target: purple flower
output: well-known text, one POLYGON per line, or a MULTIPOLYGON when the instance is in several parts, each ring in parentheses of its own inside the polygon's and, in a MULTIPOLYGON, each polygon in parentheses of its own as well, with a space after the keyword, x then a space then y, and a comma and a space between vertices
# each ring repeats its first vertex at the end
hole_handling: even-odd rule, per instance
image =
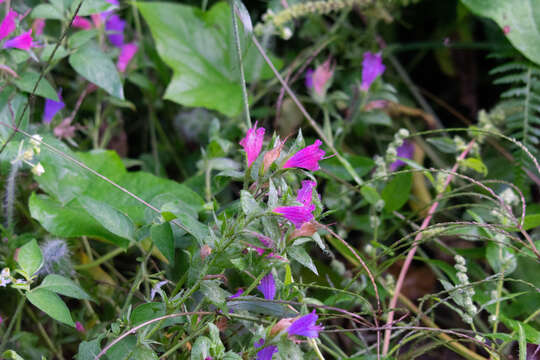
POLYGON ((325 151, 319 148, 322 143, 320 140, 316 140, 314 144, 308 146, 302 149, 297 152, 290 158, 287 161, 283 166, 283 168, 295 168, 293 167, 303 168, 307 170, 314 171, 319 170, 319 166, 318 161, 320 161, 325 154, 325 151))
POLYGON ((264 298, 268 300, 272 300, 275 298, 276 290, 275 281, 273 275, 270 273, 263 277, 262 279, 259 286, 256 288, 263 294, 264 298))
POLYGON ((15 19, 18 15, 15 11, 11 10, 9 10, 9 11, 5 17, 0 24, 0 40, 1 40, 10 35, 16 28, 15 19))
POLYGON ((319 332, 323 328, 320 326, 315 324, 318 318, 318 316, 314 309, 313 312, 299 318, 293 322, 287 330, 289 335, 297 335, 312 338, 318 337, 319 332))
POLYGON ((258 156, 261 150, 265 132, 265 128, 257 128, 257 121, 254 126, 247 131, 246 135, 239 143, 244 149, 247 155, 248 167, 251 166, 258 156))
MULTIPOLYGON (((411 141, 404 140, 403 144, 399 147, 397 149, 397 156, 403 158, 412 159, 412 158, 414 154, 414 143, 410 142, 411 141)), ((390 171, 395 171, 406 164, 406 163, 399 159, 398 159, 392 163, 389 168, 390 171)))
POLYGON ((228 297, 228 299, 232 299, 240 297, 243 293, 245 291, 241 288, 239 288, 236 293, 228 297))
POLYGON ((362 65, 362 74, 361 91, 367 92, 372 84, 378 76, 384 73, 385 69, 385 65, 382 64, 382 59, 380 53, 374 54, 370 52, 366 52, 364 55, 364 59, 362 65))
POLYGON ((81 322, 77 321, 75 324, 76 330, 81 333, 84 333, 85 331, 85 329, 81 322))
MULTIPOLYGON (((257 352, 257 356, 256 360, 271 360, 274 354, 278 352, 278 348, 274 345, 270 345, 266 347, 257 352)), ((258 342, 254 344, 255 348, 259 348, 263 346, 265 342, 262 338, 258 342)))
POLYGON ((160 291, 162 286, 168 283, 168 280, 164 280, 159 282, 151 289, 150 300, 153 300, 156 294, 160 291))
POLYGON ((305 73, 305 86, 309 89, 311 90, 313 87, 313 76, 314 70, 310 68, 311 69, 307 69, 305 73))
POLYGON ((79 28, 85 30, 90 30, 92 27, 92 23, 84 17, 76 16, 73 21, 72 23, 72 27, 77 28, 79 28))
POLYGON ((112 44, 117 47, 121 47, 124 42, 124 35, 123 33, 126 22, 117 15, 113 13, 109 18, 106 23, 105 28, 108 34, 108 38, 111 43, 112 44))
POLYGON ((37 45, 33 40, 31 34, 32 36, 32 29, 31 29, 26 32, 5 42, 4 46, 2 47, 7 48, 17 48, 23 50, 28 50, 32 47, 36 47, 37 45))
POLYGON ((275 213, 284 216, 288 220, 293 223, 295 227, 299 228, 304 223, 311 221, 314 217, 313 212, 315 209, 315 205, 311 204, 312 205, 294 206, 287 206, 275 208, 273 211, 275 213))
POLYGON ((124 72, 134 56, 137 53, 138 49, 138 45, 135 43, 131 43, 127 44, 122 44, 120 54, 118 58, 117 65, 118 70, 122 73, 124 72))
POLYGON ((46 99, 45 102, 45 106, 43 115, 43 119, 42 119, 44 123, 49 124, 57 113, 62 109, 65 107, 61 94, 62 90, 60 89, 58 93, 58 97, 59 101, 55 101, 50 99, 46 99))
POLYGON ((312 198, 313 190, 316 186, 316 182, 314 181, 309 180, 305 180, 303 181, 302 182, 302 187, 298 191, 297 197, 297 201, 305 205, 310 205, 312 202, 312 198))

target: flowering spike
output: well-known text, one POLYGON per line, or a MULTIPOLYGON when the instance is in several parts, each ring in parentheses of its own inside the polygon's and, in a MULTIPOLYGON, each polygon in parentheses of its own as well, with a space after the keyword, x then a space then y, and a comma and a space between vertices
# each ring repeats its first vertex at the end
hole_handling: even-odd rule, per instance
MULTIPOLYGON (((397 156, 400 157, 410 159, 413 157, 415 148, 414 147, 414 143, 411 142, 407 140, 404 140, 403 144, 397 148, 397 156)), ((406 164, 406 163, 399 159, 398 159, 392 163, 389 168, 390 171, 395 171, 406 164)))
POLYGON ((15 11, 11 10, 9 10, 9 11, 5 17, 0 24, 0 40, 1 40, 10 35, 16 28, 15 19, 18 15, 15 11))
POLYGON ((72 27, 81 29, 85 30, 89 30, 92 28, 92 24, 90 21, 83 17, 79 16, 75 16, 75 17, 72 23, 72 27))
POLYGON ((62 91, 61 88, 58 92, 58 97, 59 101, 55 101, 50 99, 46 99, 45 102, 44 112, 43 115, 43 119, 42 119, 44 123, 49 124, 57 113, 62 109, 65 107, 65 103, 64 103, 61 95, 62 91))
POLYGON ((3 47, 6 48, 17 48, 23 50, 28 50, 32 47, 37 47, 36 43, 34 43, 31 34, 32 36, 32 29, 31 29, 26 32, 5 42, 3 47))
POLYGON ((264 137, 265 129, 261 127, 262 128, 257 128, 257 122, 253 127, 247 130, 246 136, 238 143, 244 148, 247 156, 248 167, 251 166, 258 156, 261 150, 264 137))
POLYGON ((302 149, 297 152, 290 158, 287 161, 283 166, 283 168, 295 168, 293 167, 302 168, 312 171, 315 171, 320 169, 318 162, 320 161, 325 154, 324 150, 320 149, 320 145, 323 143, 319 140, 316 140, 314 144, 308 146, 302 149))
POLYGON ((109 17, 106 23, 105 28, 108 34, 108 38, 111 43, 112 44, 117 47, 121 47, 124 42, 124 34, 123 34, 126 23, 125 21, 121 19, 118 15, 114 14, 109 17))
POLYGON ((123 73, 124 72, 134 56, 137 53, 138 49, 138 45, 135 43, 128 43, 130 44, 125 44, 121 46, 121 49, 120 54, 118 58, 117 65, 118 70, 123 73))
POLYGON ((312 198, 313 190, 316 186, 316 182, 314 181, 309 180, 305 180, 303 181, 302 182, 302 187, 298 191, 297 197, 297 201, 305 205, 310 205, 312 202, 312 198))
POLYGON ((382 64, 382 58, 380 53, 374 54, 370 52, 366 52, 364 55, 364 59, 362 65, 362 74, 361 91, 367 92, 372 84, 378 76, 384 73, 385 69, 385 65, 382 64))
POLYGON ((296 335, 303 336, 311 338, 315 338, 319 336, 319 332, 323 328, 320 326, 315 324, 318 318, 318 316, 314 309, 313 312, 309 314, 303 316, 294 321, 287 330, 289 335, 296 335))
POLYGON ((257 288, 263 295, 266 300, 272 300, 275 298, 276 290, 275 281, 273 275, 270 273, 263 277, 262 279, 259 286, 257 288))
POLYGON ((311 204, 312 205, 294 206, 287 206, 275 208, 273 211, 275 213, 284 216, 288 220, 292 222, 296 228, 300 228, 303 223, 311 221, 315 217, 312 213, 315 209, 315 205, 311 204))

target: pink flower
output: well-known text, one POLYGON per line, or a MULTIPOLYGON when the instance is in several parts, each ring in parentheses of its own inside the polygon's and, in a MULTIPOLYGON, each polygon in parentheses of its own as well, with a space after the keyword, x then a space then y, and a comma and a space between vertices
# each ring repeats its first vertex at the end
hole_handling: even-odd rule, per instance
POLYGON ((244 148, 247 158, 248 167, 250 167, 257 158, 261 150, 264 137, 265 129, 261 127, 262 128, 257 128, 257 123, 255 123, 254 127, 248 129, 246 136, 238 143, 244 148))
POLYGON ((84 333, 85 331, 85 329, 81 322, 77 321, 75 325, 77 331, 81 333, 84 333))
POLYGON ((35 35, 37 36, 42 35, 45 24, 45 20, 41 18, 37 18, 39 19, 35 19, 32 25, 32 28, 35 35))
POLYGON ((295 227, 298 228, 302 226, 302 224, 310 221, 314 218, 313 212, 315 209, 315 205, 311 204, 312 205, 294 206, 290 206, 278 207, 273 210, 274 213, 281 215, 294 224, 295 227))
POLYGON ((312 198, 313 190, 316 186, 316 182, 314 181, 309 180, 305 180, 303 181, 302 182, 302 187, 298 191, 297 197, 297 201, 305 205, 310 205, 312 202, 312 198))
POLYGON ((361 91, 367 92, 372 84, 378 76, 384 73, 385 69, 385 65, 382 64, 382 58, 380 53, 374 54, 370 52, 366 52, 364 55, 364 59, 362 65, 362 74, 361 91))
POLYGON ((31 29, 26 32, 5 42, 4 46, 2 47, 7 48, 17 48, 23 50, 28 50, 32 47, 36 47, 37 45, 33 40, 31 34, 32 36, 32 29, 31 29))
POLYGON ((138 50, 138 45, 135 43, 128 43, 130 44, 126 44, 122 45, 120 54, 118 58, 117 65, 118 70, 123 73, 138 50))
POLYGON ((15 11, 11 10, 10 9, 8 13, 5 17, 0 24, 0 40, 1 40, 10 35, 16 28, 15 19, 18 15, 15 11))
POLYGON ((85 30, 90 30, 92 27, 92 23, 84 17, 76 16, 73 21, 72 23, 72 27, 77 28, 79 28, 85 30))
POLYGON ((314 91, 320 96, 324 96, 325 93, 330 84, 330 81, 333 76, 335 65, 333 66, 329 57, 323 64, 318 66, 313 73, 312 78, 312 82, 314 91))
POLYGON ((314 171, 319 170, 319 166, 318 161, 320 161, 325 154, 325 151, 319 148, 322 143, 320 140, 316 140, 314 144, 308 146, 302 149, 297 152, 290 158, 287 161, 283 166, 283 168, 303 168, 307 170, 314 171))

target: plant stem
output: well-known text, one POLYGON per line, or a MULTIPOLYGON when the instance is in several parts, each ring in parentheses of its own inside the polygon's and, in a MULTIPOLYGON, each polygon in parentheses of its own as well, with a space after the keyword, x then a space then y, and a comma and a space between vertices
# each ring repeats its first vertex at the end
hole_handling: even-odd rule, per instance
POLYGON ((99 266, 101 264, 111 259, 120 254, 125 252, 126 250, 122 248, 117 248, 99 258, 91 262, 74 266, 75 271, 76 270, 84 270, 99 266))
POLYGON ((0 345, 0 354, 3 353, 5 347, 10 336, 17 319, 20 315, 26 301, 26 297, 22 294, 21 295, 21 299, 20 299, 14 314, 10 321, 10 322, 7 329, 2 338, 0 345))
POLYGON ((183 340, 175 345, 162 355, 159 359, 162 360, 166 358, 173 353, 178 349, 191 340, 196 337, 205 332, 209 325, 209 323, 206 323, 203 327, 189 336, 187 337, 183 340))
POLYGON ((62 354, 61 349, 57 349, 48 335, 46 330, 44 328, 41 323, 37 318, 36 316, 30 308, 26 308, 26 310, 28 314, 36 324, 42 337, 43 337, 47 345, 56 356, 59 360, 64 360, 64 358, 62 354))

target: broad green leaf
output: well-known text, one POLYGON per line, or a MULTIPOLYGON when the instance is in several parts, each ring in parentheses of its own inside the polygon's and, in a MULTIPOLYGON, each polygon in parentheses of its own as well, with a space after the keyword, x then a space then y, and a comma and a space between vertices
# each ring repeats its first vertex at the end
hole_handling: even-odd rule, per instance
POLYGON ((447 137, 433 137, 425 140, 434 146, 440 151, 444 153, 450 153, 448 154, 456 153, 458 149, 457 148, 454 141, 451 139, 447 137))
POLYGON ((307 252, 305 251, 303 247, 299 246, 292 246, 287 249, 287 253, 290 257, 309 269, 317 275, 318 275, 318 272, 311 258, 307 252))
POLYGON ((262 210, 250 192, 242 189, 241 194, 241 201, 242 209, 245 214, 249 216, 258 214, 262 212, 262 210))
POLYGON ((61 11, 50 4, 40 4, 33 8, 33 9, 31 13, 32 18, 36 18, 53 19, 62 20, 64 17, 61 11))
POLYGON ((69 57, 69 63, 74 68, 77 73, 89 81, 100 87, 113 96, 124 99, 123 88, 118 72, 112 60, 100 49, 98 45, 93 42, 87 42, 69 57))
POLYGON ((173 232, 171 228, 171 224, 167 222, 162 224, 153 224, 150 231, 152 240, 154 244, 161 252, 167 259, 171 265, 174 265, 175 255, 174 241, 173 232))
POLYGON ((81 196, 78 200, 79 204, 97 221, 106 229, 117 236, 130 240, 134 240, 135 227, 130 218, 115 208, 104 202, 99 201, 87 196, 81 196))
POLYGON ((529 59, 535 63, 540 64, 540 48, 538 45, 540 42, 540 2, 535 0, 460 0, 467 6, 477 15, 489 18, 496 22, 501 29, 507 29, 506 36, 513 46, 529 59))
POLYGON ((361 187, 360 191, 362 195, 366 200, 369 203, 373 205, 377 203, 381 198, 379 194, 375 188, 369 185, 365 185, 361 187))
POLYGON ((44 289, 37 288, 26 293, 27 299, 36 307, 54 319, 58 321, 73 327, 75 326, 68 308, 61 298, 54 292, 44 289))
POLYGON ((90 296, 74 282, 70 279, 60 275, 54 274, 48 274, 42 282, 38 288, 47 290, 66 296, 78 299, 90 299, 90 296))
POLYGON ((412 173, 402 173, 394 176, 392 180, 386 185, 381 194, 382 198, 385 202, 385 209, 390 212, 400 209, 400 208, 408 201, 412 186, 412 173))
POLYGON ((87 43, 94 38, 98 36, 99 32, 97 29, 88 29, 90 30, 80 31, 75 33, 68 38, 68 48, 73 49, 79 48, 81 46, 87 43))
POLYGON ((18 254, 17 261, 20 267, 30 276, 37 272, 42 265, 43 259, 42 253, 35 238, 21 247, 18 254))
POLYGON ((477 158, 467 158, 460 162, 460 165, 464 166, 473 170, 486 176, 488 172, 488 170, 486 166, 482 161, 481 159, 477 158))
MULTIPOLYGON (((20 93, 12 86, 6 86, 0 93, 0 121, 7 124, 16 124, 21 118, 22 113, 27 101, 27 97, 20 93)), ((0 126, 0 139, 2 143, 11 134, 12 130, 6 126, 0 126)), ((29 111, 26 111, 19 127, 21 129, 26 130, 29 120, 29 111)), ((19 141, 23 136, 18 134, 14 138, 12 142, 15 143, 19 141)), ((15 152, 9 160, 11 161, 17 155, 15 152)))
POLYGON ((121 247, 127 247, 130 242, 108 231, 98 222, 92 217, 78 204, 71 203, 64 206, 62 204, 46 195, 38 195, 34 193, 30 196, 29 203, 29 208, 32 217, 38 221, 49 232, 54 235, 64 237, 74 237, 87 236, 112 242, 114 244, 121 247))
MULTIPOLYGON (((84 0, 78 12, 78 16, 85 16, 99 13, 116 9, 118 7, 105 0, 84 0)), ((79 5, 80 0, 77 0, 72 2, 71 11, 73 14, 79 5)))
POLYGON ((529 214, 531 215, 526 215, 524 219, 524 223, 523 227, 526 231, 527 230, 533 229, 540 226, 540 214, 529 214))
MULTIPOLYGON (((56 47, 56 44, 47 44, 43 49, 43 50, 40 55, 40 58, 42 62, 48 62, 53 52, 56 47)), ((60 45, 54 54, 54 56, 51 61, 52 63, 53 64, 60 60, 69 55, 68 51, 62 46, 60 45)), ((69 41, 71 38, 70 36, 69 41)))
POLYGON ((165 315, 166 313, 165 305, 163 303, 153 302, 142 304, 135 308, 132 312, 130 317, 130 321, 134 327, 135 326, 152 319, 165 315))
POLYGON ((2 359, 11 360, 24 360, 24 358, 19 355, 19 354, 12 350, 6 350, 2 355, 2 359))
MULTIPOLYGON (((28 93, 32 93, 37 82, 40 76, 38 73, 32 72, 25 72, 18 78, 13 82, 20 90, 28 93)), ((42 77, 36 89, 35 94, 39 96, 57 101, 59 100, 56 92, 52 86, 45 77, 42 77)))
POLYGON ((488 262, 493 270, 498 273, 504 271, 504 275, 508 275, 515 271, 517 267, 517 261, 516 257, 515 252, 512 248, 503 244, 499 244, 492 242, 487 244, 486 255, 488 262))
POLYGON ((78 351, 76 358, 78 360, 94 360, 101 351, 100 343, 102 338, 98 338, 91 341, 84 341, 79 344, 78 351))
MULTIPOLYGON (((137 2, 138 7, 151 30, 159 55, 167 65, 173 69, 173 78, 169 84, 164 97, 180 104, 193 107, 203 107, 215 110, 229 116, 237 115, 242 110, 242 95, 239 77, 239 69, 233 36, 230 9, 226 2, 219 2, 206 12, 202 12, 199 8, 170 2, 137 2)), ((241 44, 247 81, 257 76, 257 62, 264 64, 254 46, 241 34, 241 44)), ((271 74, 268 67, 263 65, 260 76, 267 79, 271 74)))
POLYGON ((205 360, 212 357, 210 355, 211 340, 208 338, 204 336, 199 336, 195 341, 195 342, 191 351, 190 359, 193 360, 205 360))

